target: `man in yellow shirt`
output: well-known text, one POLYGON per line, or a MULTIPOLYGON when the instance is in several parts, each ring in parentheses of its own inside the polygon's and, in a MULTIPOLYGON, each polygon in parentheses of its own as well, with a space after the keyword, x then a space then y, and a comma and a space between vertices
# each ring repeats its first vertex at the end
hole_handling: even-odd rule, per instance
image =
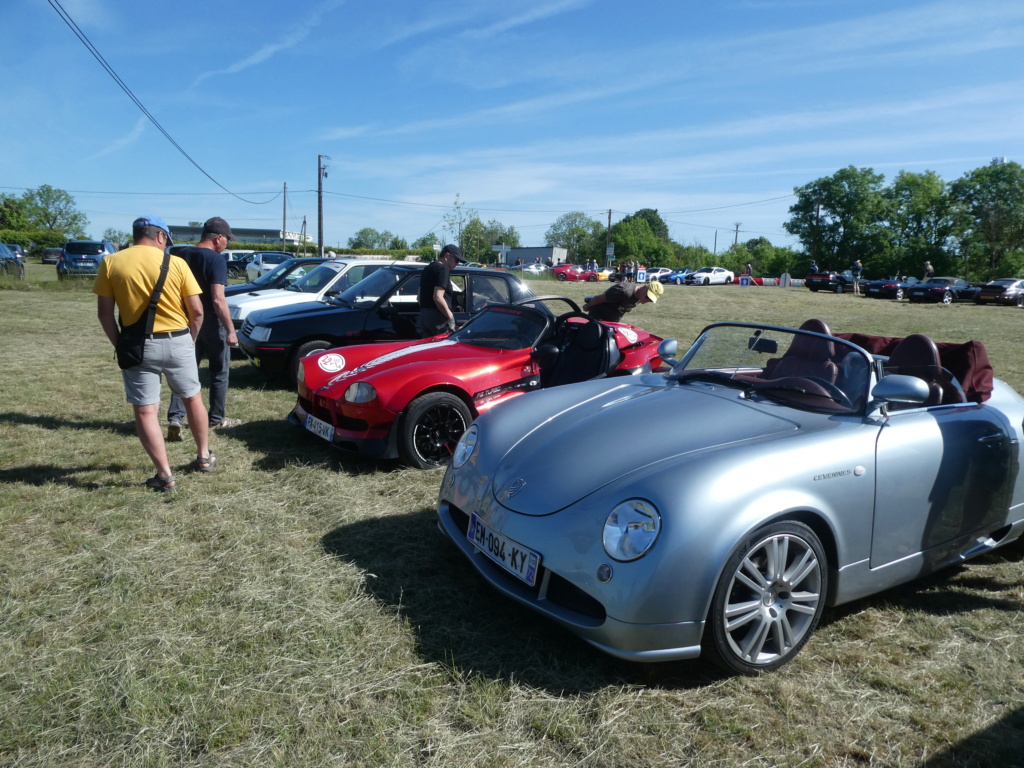
MULTIPOLYGON (((139 438, 158 473, 145 482, 148 487, 158 491, 174 491, 177 484, 170 467, 159 419, 161 380, 165 375, 172 391, 182 399, 188 416, 188 422, 197 446, 197 466, 200 471, 212 471, 217 458, 209 452, 207 411, 202 399, 195 353, 195 340, 203 321, 201 290, 187 264, 173 255, 155 314, 152 332, 146 339, 143 363, 122 371, 127 401, 133 405, 139 438)), ((130 325, 141 318, 147 307, 159 276, 165 249, 173 243, 166 223, 159 216, 146 216, 133 221, 133 246, 104 258, 100 264, 93 291, 98 295, 97 312, 99 321, 110 342, 116 347, 119 330, 114 310, 116 305, 122 325, 130 325)))

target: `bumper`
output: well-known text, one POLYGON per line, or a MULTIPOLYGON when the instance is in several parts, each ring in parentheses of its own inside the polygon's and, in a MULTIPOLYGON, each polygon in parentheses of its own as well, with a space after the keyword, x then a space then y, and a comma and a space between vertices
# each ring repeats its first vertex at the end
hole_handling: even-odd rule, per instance
MULTIPOLYGON (((334 426, 330 443, 335 448, 344 452, 373 458, 390 459, 398 457, 396 432, 393 428, 381 429, 349 430, 334 426)), ((289 423, 305 430, 308 413, 301 403, 297 403, 288 416, 289 423)))
POLYGON ((607 615, 599 601, 541 563, 536 586, 532 587, 510 575, 479 551, 467 538, 468 517, 444 499, 444 489, 448 484, 451 473, 450 469, 443 482, 437 509, 439 529, 492 587, 507 597, 546 617, 605 653, 628 661, 655 662, 695 658, 700 655, 704 621, 652 624, 640 624, 621 621, 607 615))
POLYGON ((260 346, 245 337, 240 337, 238 347, 253 365, 270 374, 281 374, 286 372, 289 349, 285 347, 260 346))

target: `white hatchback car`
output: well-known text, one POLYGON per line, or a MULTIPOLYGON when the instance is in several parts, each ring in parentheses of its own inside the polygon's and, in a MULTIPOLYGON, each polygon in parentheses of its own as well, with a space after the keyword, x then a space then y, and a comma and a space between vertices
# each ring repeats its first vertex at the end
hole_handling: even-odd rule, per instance
POLYGON ((227 300, 230 316, 236 330, 240 328, 246 317, 253 311, 295 304, 325 300, 337 295, 382 267, 394 265, 413 265, 417 262, 381 259, 340 258, 325 261, 314 268, 286 288, 260 290, 229 296, 227 300))
POLYGON ((282 262, 294 257, 293 255, 284 252, 268 251, 257 251, 252 253, 252 256, 246 265, 245 272, 247 281, 251 282, 272 269, 282 262))

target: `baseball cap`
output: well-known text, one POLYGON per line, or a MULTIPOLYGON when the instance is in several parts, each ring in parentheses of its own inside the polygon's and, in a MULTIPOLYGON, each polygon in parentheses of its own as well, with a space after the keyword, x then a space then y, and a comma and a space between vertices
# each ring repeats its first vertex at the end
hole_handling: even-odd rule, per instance
POLYGON ((216 235, 222 235, 228 238, 229 241, 236 239, 229 225, 226 220, 220 217, 212 217, 205 222, 203 226, 203 233, 210 233, 216 235))
POLYGON ((440 255, 450 254, 455 258, 458 263, 466 263, 466 260, 463 256, 460 248, 456 245, 452 244, 448 244, 443 247, 440 255))
POLYGON ((663 284, 659 281, 655 281, 647 284, 647 296, 651 303, 656 302, 659 296, 661 296, 665 289, 663 284))
POLYGON ((168 244, 173 244, 168 225, 161 217, 153 215, 138 217, 133 223, 133 227, 150 226, 156 227, 164 231, 168 239, 168 244))

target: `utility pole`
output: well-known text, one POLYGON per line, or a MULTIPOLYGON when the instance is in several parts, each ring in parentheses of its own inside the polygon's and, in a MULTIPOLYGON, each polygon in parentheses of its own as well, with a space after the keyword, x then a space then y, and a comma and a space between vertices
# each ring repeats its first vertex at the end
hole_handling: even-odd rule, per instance
POLYGON ((735 223, 735 225, 734 246, 738 245, 738 238, 739 228, 741 225, 741 223, 735 223))
POLYGON ((330 156, 322 155, 318 155, 318 257, 323 258, 324 254, 323 215, 323 187, 322 180, 327 177, 327 166, 323 165, 323 160, 331 160, 330 156))
POLYGON ((613 254, 611 244, 610 235, 612 212, 610 208, 608 214, 608 225, 606 231, 606 267, 611 267, 613 259, 612 258, 613 254))
POLYGON ((283 189, 283 216, 281 237, 282 247, 282 251, 286 251, 287 225, 287 184, 285 181, 283 189))

